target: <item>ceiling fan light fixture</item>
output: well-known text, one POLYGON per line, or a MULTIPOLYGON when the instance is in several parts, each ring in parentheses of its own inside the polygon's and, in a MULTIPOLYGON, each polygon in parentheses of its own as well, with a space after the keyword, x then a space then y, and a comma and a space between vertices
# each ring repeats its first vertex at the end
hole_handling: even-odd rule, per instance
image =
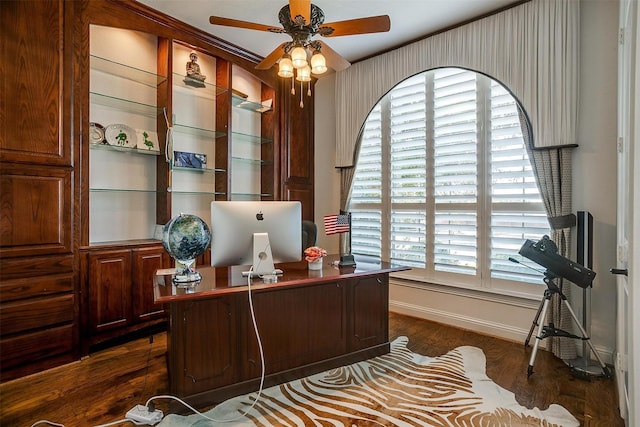
POLYGON ((279 65, 278 76, 285 78, 293 77, 294 73, 294 67, 291 59, 289 55, 285 55, 279 60, 279 65))
POLYGON ((298 69, 302 68, 308 65, 307 62, 307 53, 306 49, 301 46, 296 46, 291 52, 291 60, 294 67, 298 69))
POLYGON ((315 51, 311 58, 311 71, 315 74, 322 74, 327 71, 326 60, 324 56, 318 51, 315 51))
POLYGON ((296 80, 302 82, 307 82, 311 80, 311 70, 310 68, 307 64, 306 66, 298 69, 297 72, 296 80))

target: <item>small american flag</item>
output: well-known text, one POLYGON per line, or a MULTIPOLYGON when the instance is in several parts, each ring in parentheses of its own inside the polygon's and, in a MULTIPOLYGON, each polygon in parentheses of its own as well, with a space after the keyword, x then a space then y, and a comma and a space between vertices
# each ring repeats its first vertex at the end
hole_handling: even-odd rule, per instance
POLYGON ((344 214, 336 214, 328 215, 324 216, 324 223, 325 231, 326 235, 349 232, 350 230, 350 216, 349 212, 344 214))

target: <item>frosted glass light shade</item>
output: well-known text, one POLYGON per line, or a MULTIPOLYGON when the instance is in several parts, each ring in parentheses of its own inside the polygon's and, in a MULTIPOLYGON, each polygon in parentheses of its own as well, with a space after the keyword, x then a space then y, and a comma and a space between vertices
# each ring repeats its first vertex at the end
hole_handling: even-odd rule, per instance
POLYGON ((321 74, 327 71, 326 62, 325 57, 319 52, 315 52, 311 58, 311 71, 315 74, 321 74))
POLYGON ((293 66, 298 69, 308 65, 307 62, 307 53, 305 49, 300 46, 296 46, 291 52, 291 58, 293 66))
POLYGON ((279 64, 279 68, 278 75, 281 77, 286 78, 293 77, 294 73, 293 71, 294 69, 291 58, 287 56, 285 56, 280 59, 279 64))
POLYGON ((309 66, 308 65, 304 67, 297 70, 297 73, 296 80, 302 82, 307 82, 311 80, 311 70, 309 66))

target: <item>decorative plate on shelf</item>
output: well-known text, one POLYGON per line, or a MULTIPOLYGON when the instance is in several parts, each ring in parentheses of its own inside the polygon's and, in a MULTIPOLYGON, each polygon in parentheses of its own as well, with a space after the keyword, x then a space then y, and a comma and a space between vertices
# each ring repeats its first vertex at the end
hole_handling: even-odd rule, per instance
POLYGON ((108 144, 116 146, 131 148, 135 148, 137 145, 137 140, 136 131, 132 128, 126 125, 122 124, 111 124, 106 127, 105 132, 105 138, 108 144))
POLYGON ((105 138, 105 128, 101 124, 94 122, 90 122, 89 127, 89 139, 92 144, 102 144, 106 143, 105 138))

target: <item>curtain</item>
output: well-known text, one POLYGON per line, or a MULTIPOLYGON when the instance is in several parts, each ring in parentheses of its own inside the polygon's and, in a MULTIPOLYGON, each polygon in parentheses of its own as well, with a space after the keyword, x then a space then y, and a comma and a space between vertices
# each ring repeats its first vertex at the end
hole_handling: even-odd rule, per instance
POLYGON ((371 109, 394 86, 412 75, 437 67, 461 67, 487 74, 507 87, 522 104, 531 122, 535 147, 544 147, 574 144, 577 122, 577 108, 579 49, 579 0, 532 0, 531 1, 448 31, 440 33, 384 54, 359 62, 336 74, 335 94, 336 98, 336 167, 353 166, 358 135, 371 109))
MULTIPOLYGON (((575 225, 576 219, 572 209, 572 198, 571 147, 539 149, 533 149, 530 143, 531 129, 521 108, 519 107, 519 114, 524 141, 552 231, 551 240, 557 245, 559 255, 568 257, 571 246, 571 227, 575 225)), ((554 294, 551 300, 547 318, 540 320, 546 324, 552 323, 558 329, 571 332, 574 327, 573 318, 558 294, 554 294)), ((575 340, 563 337, 550 337, 550 350, 558 357, 565 360, 577 358, 575 340)), ((570 300, 571 290, 570 283, 558 279, 556 283, 560 288, 565 296, 570 300)))

